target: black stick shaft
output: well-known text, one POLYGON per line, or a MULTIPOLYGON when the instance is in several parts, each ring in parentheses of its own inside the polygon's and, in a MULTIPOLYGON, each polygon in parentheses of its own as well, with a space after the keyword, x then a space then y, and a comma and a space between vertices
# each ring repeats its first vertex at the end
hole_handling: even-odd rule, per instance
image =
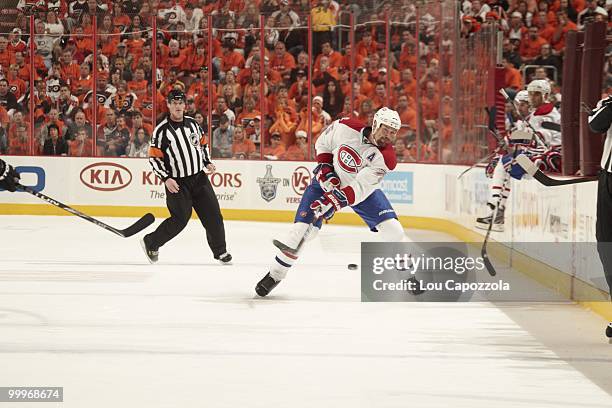
POLYGON ((114 233, 119 236, 126 237, 130 236, 145 228, 155 220, 152 214, 147 214, 136 222, 136 223, 124 230, 119 230, 107 224, 77 210, 29 187, 17 184, 17 187, 22 190, 37 197, 50 204, 60 208, 70 213, 88 221, 98 226, 114 233))

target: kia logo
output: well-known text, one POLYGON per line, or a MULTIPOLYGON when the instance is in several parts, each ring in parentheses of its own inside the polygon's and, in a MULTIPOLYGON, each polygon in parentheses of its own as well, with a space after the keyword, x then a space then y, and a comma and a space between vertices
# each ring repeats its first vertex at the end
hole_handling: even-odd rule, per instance
POLYGON ((122 189, 129 185, 132 180, 132 174, 127 168, 118 164, 109 162, 104 162, 100 163, 95 163, 88 166, 83 169, 80 174, 81 182, 91 189, 102 191, 114 191, 122 189))

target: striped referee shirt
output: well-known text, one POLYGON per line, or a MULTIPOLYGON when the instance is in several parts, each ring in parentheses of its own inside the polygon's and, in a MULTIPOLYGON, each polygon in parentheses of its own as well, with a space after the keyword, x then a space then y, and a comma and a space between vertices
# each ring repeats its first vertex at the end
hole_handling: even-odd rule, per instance
POLYGON ((609 97, 601 101, 589 117, 588 119, 589 125, 592 131, 598 133, 603 133, 607 131, 607 135, 604 146, 601 162, 600 164, 602 169, 604 169, 608 172, 612 173, 612 125, 611 127, 612 119, 612 97, 609 97))
POLYGON ((207 145, 203 143, 203 131, 194 118, 185 115, 182 122, 175 122, 168 117, 158 124, 154 130, 149 149, 149 161, 156 175, 165 181, 169 178, 180 178, 190 176, 198 173, 211 163, 207 145))

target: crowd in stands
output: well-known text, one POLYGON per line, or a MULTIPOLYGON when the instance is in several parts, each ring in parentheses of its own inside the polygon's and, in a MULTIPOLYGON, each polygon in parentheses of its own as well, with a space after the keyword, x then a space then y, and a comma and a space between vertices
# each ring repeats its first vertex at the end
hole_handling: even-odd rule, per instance
MULTIPOLYGON (((600 21, 607 23, 608 35, 612 34, 612 27, 609 17, 612 12, 612 0, 546 0, 532 1, 522 0, 514 1, 498 0, 488 1, 477 0, 469 1, 462 1, 462 35, 468 36, 476 33, 488 24, 497 24, 504 34, 503 45, 503 63, 506 69, 506 88, 515 92, 524 89, 529 82, 535 79, 545 79, 549 81, 553 90, 553 102, 560 103, 560 86, 563 80, 562 75, 563 62, 567 32, 583 30, 586 23, 600 21)), ((603 93, 612 93, 612 48, 608 47, 606 55, 607 60, 604 71, 603 93)))
MULTIPOLYGON (((452 139, 454 26, 458 25, 463 39, 477 34, 487 24, 497 24, 504 32, 503 52, 508 88, 518 91, 533 78, 546 78, 560 85, 566 32, 579 29, 590 19, 608 21, 612 2, 600 0, 471 0, 462 1, 460 21, 442 22, 443 8, 456 5, 453 0, 417 11, 414 1, 256 0, 75 0, 19 1, 15 27, 0 36, 0 153, 81 156, 114 156, 145 157, 154 126, 166 116, 165 96, 176 87, 187 93, 186 113, 200 122, 210 142, 213 158, 285 160, 311 160, 316 139, 332 120, 353 115, 370 124, 375 110, 386 105, 399 111, 403 125, 395 146, 400 161, 439 162, 452 152, 440 148, 452 139), (34 43, 29 40, 30 15, 34 16, 34 43), (209 37, 209 14, 213 25, 209 37)), ((612 55, 607 53, 605 87, 612 88, 612 55)))

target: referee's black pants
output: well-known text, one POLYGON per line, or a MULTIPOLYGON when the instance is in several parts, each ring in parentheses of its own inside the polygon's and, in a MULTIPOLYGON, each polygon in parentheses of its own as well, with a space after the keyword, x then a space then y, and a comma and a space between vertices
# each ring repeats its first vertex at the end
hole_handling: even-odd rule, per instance
POLYGON ((166 187, 166 203, 170 213, 170 217, 163 221, 155 231, 147 235, 146 239, 153 248, 159 248, 169 241, 181 232, 187 224, 191 216, 193 207, 206 231, 208 244, 215 257, 222 255, 226 250, 225 232, 222 215, 216 195, 206 174, 202 171, 194 175, 182 178, 175 178, 179 186, 179 191, 171 194, 166 187))
POLYGON ((597 204, 596 225, 596 236, 598 253, 603 266, 605 277, 611 293, 612 293, 612 173, 602 170, 599 175, 597 204))

